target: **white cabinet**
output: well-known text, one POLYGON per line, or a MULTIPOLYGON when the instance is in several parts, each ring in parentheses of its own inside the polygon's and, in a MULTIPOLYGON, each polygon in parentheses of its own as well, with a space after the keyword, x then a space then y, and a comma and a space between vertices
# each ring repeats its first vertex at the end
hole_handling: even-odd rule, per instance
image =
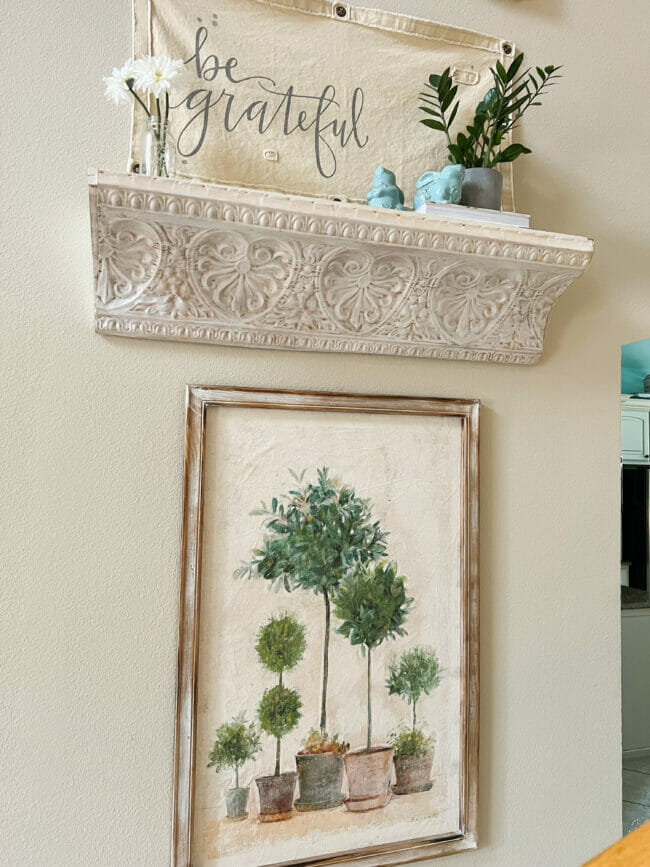
POLYGON ((650 749, 650 668, 646 662, 650 656, 650 609, 632 609, 622 611, 622 745, 623 750, 650 749))
POLYGON ((649 411, 623 409, 621 413, 621 454, 623 462, 630 463, 650 463, 650 415, 649 411))

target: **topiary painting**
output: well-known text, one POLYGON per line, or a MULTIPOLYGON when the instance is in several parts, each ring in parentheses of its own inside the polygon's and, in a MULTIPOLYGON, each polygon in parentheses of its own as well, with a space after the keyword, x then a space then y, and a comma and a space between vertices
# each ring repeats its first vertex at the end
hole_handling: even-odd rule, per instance
POLYGON ((239 770, 245 762, 253 758, 261 750, 259 734, 253 723, 247 723, 245 715, 241 714, 228 722, 221 725, 217 730, 214 744, 207 767, 214 767, 217 773, 229 767, 235 771, 235 787, 239 789, 239 770))
POLYGON ((293 669, 303 657, 306 645, 304 627, 290 614, 281 614, 271 618, 259 631, 256 646, 257 655, 263 666, 279 676, 278 684, 271 689, 265 691, 258 707, 258 716, 262 730, 276 739, 276 759, 274 776, 280 775, 281 759, 281 741, 284 736, 295 728, 301 716, 302 702, 297 692, 284 686, 283 681, 283 673, 293 669))
POLYGON ((387 639, 405 635, 407 631, 403 627, 413 600, 407 597, 405 587, 405 577, 397 575, 397 564, 384 562, 371 566, 358 566, 348 574, 338 589, 335 599, 335 613, 342 622, 337 631, 349 639, 351 645, 361 645, 367 656, 367 749, 371 750, 372 728, 371 687, 371 651, 387 639))
POLYGON ((477 402, 373 396, 280 394, 223 388, 193 395, 189 415, 196 432, 191 451, 189 519, 183 526, 188 543, 182 609, 187 636, 181 643, 184 711, 179 724, 179 764, 191 766, 187 779, 197 858, 256 864, 372 857, 378 846, 454 838, 466 817, 458 807, 458 793, 474 792, 476 749, 477 596, 476 505, 477 402), (244 764, 223 727, 244 709, 246 727, 252 723, 262 749, 244 764))
POLYGON ((437 656, 433 648, 417 647, 403 653, 399 659, 390 663, 388 677, 386 683, 389 693, 398 695, 406 699, 411 708, 412 722, 412 731, 415 732, 417 719, 416 711, 417 703, 423 693, 428 695, 440 684, 440 670, 437 656))
POLYGON ((264 538, 250 560, 242 564, 234 576, 240 578, 260 577, 291 592, 298 589, 309 591, 323 598, 324 620, 323 659, 319 727, 324 734, 327 727, 327 693, 332 599, 344 578, 357 568, 380 559, 386 552, 386 535, 381 529, 379 522, 373 519, 371 501, 359 497, 353 488, 332 476, 327 467, 317 469, 315 482, 304 482, 305 471, 300 475, 292 474, 295 484, 288 492, 272 497, 270 509, 264 504, 252 513, 263 517, 264 538))

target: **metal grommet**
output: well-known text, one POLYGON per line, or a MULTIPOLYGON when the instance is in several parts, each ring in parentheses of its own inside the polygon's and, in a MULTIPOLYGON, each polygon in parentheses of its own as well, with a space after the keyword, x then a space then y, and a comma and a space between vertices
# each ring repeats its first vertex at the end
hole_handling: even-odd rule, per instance
POLYGON ((338 17, 340 18, 344 18, 347 14, 347 10, 345 6, 341 5, 337 5, 335 8, 335 12, 338 17))
POLYGON ((502 48, 504 54, 509 55, 511 54, 513 49, 511 44, 507 43, 503 43, 502 48))

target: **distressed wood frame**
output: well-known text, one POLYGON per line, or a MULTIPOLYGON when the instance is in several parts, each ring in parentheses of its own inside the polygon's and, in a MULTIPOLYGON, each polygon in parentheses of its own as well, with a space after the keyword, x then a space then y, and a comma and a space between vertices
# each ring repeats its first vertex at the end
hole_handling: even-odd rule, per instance
POLYGON ((297 867, 328 867, 335 864, 353 864, 359 867, 390 867, 477 848, 478 814, 479 719, 479 401, 454 399, 270 390, 217 386, 211 387, 187 386, 178 660, 171 867, 192 867, 193 801, 198 667, 203 505, 207 409, 214 407, 237 407, 291 410, 459 417, 462 423, 461 509, 461 568, 460 787, 458 832, 451 835, 405 841, 304 860, 282 862, 297 867))

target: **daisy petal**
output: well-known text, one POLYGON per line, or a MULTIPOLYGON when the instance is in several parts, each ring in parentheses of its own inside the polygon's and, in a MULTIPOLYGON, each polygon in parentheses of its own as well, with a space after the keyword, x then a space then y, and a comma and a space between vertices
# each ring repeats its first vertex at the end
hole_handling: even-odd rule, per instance
POLYGON ((147 56, 139 59, 134 63, 135 83, 136 88, 152 95, 157 98, 170 89, 172 83, 184 70, 184 64, 182 60, 170 58, 166 56, 161 57, 147 56))
POLYGON ((134 79, 134 62, 130 59, 120 68, 113 68, 111 75, 103 78, 105 85, 105 96, 116 104, 123 102, 128 101, 130 97, 130 93, 127 81, 134 79))

